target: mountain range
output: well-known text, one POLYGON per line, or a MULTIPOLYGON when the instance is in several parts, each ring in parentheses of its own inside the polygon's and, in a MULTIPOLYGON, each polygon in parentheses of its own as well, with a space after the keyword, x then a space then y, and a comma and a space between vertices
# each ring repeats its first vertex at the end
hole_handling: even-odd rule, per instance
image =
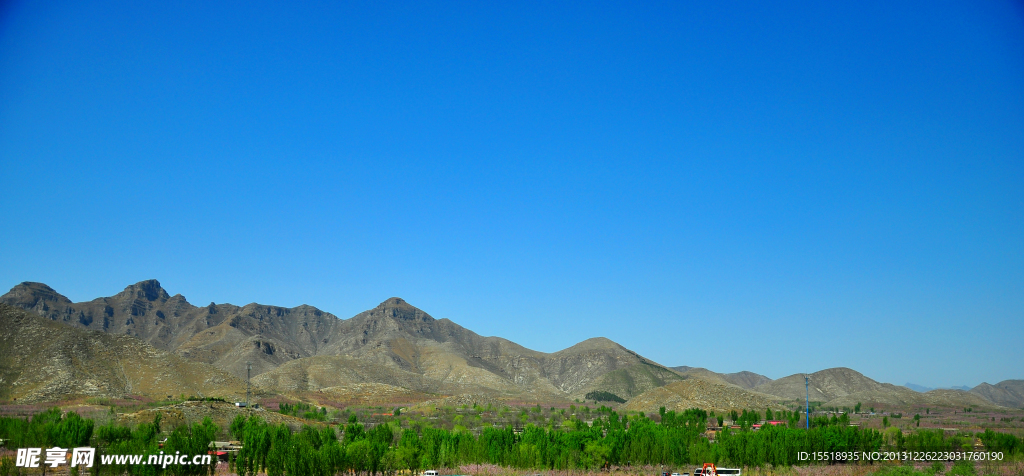
MULTIPOLYGON (((703 368, 662 366, 606 338, 592 338, 555 353, 537 352, 502 338, 481 336, 447 319, 437 319, 397 297, 345 320, 306 304, 291 308, 252 303, 242 306, 224 304, 192 305, 181 294, 169 295, 155 279, 130 285, 115 295, 76 304, 43 283, 23 282, 0 298, 0 400, 47 401, 75 395, 120 396, 131 394, 176 395, 183 393, 236 398, 244 394, 245 378, 250 375, 257 394, 340 395, 365 401, 367 391, 423 399, 462 395, 521 402, 562 402, 587 399, 592 392, 606 392, 630 401, 624 407, 642 410, 693 405, 714 409, 742 408, 746 405, 770 406, 804 398, 804 373, 775 380, 753 372, 717 373, 703 368)), ((922 394, 906 387, 877 382, 851 369, 835 368, 809 374, 811 399, 833 406, 853 406, 857 401, 896 405, 916 404, 1024 407, 1024 380, 1010 380, 991 385, 984 383, 970 390, 933 390, 922 394)))
POLYGON ((593 338, 552 354, 534 351, 499 337, 483 337, 446 319, 436 319, 396 297, 349 319, 342 319, 307 305, 289 308, 256 304, 241 306, 213 303, 200 307, 191 304, 181 295, 170 296, 155 279, 132 284, 116 295, 76 304, 43 283, 22 283, 0 298, 0 302, 72 328, 134 338, 158 350, 244 378, 249 371, 264 391, 314 391, 329 387, 358 383, 382 383, 435 394, 479 393, 512 399, 547 400, 583 399, 587 393, 600 389, 627 398, 684 377, 605 338, 593 338))

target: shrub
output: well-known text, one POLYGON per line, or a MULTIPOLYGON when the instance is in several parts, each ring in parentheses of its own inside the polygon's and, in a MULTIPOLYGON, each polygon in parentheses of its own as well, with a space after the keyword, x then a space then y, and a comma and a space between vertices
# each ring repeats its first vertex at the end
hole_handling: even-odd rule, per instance
POLYGON ((958 461, 946 474, 946 476, 976 476, 976 471, 973 462, 965 461, 958 461))
POLYGON ((585 394, 585 400, 592 400, 596 402, 605 401, 611 401, 619 403, 625 403, 626 400, 610 392, 604 391, 593 391, 585 394))

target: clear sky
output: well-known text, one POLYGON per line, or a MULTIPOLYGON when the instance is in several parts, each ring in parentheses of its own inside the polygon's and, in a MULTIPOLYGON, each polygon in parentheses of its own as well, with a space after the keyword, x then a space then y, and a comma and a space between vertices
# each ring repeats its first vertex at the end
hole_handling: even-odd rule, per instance
POLYGON ((114 294, 133 282, 153 278, 194 303, 313 305, 346 319, 395 295, 483 335, 501 336, 547 353, 602 335, 663 364, 699 366, 722 372, 750 370, 775 378, 837 366, 851 367, 879 381, 944 386, 1024 378, 1024 6, 1018 1, 883 1, 851 2, 379 2, 179 2, 7 1, 0 8, 0 287, 41 280, 77 302, 114 294))

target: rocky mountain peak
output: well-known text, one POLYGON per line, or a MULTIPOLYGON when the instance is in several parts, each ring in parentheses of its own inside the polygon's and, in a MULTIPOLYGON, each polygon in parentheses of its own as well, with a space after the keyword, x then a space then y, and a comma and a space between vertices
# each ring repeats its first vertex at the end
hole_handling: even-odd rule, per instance
POLYGON ((602 337, 596 337, 587 339, 561 351, 559 353, 587 352, 596 351, 605 351, 609 350, 614 351, 626 351, 623 347, 608 338, 602 337))
POLYGON ((23 282, 13 287, 8 293, 0 297, 0 302, 24 308, 31 308, 35 306, 40 302, 51 302, 65 304, 72 303, 68 298, 60 294, 46 284, 35 282, 23 282))
POLYGON ((148 301, 167 301, 171 296, 164 290, 158 280, 152 279, 138 282, 125 288, 125 290, 115 296, 115 299, 144 299, 148 301))
POLYGON ((409 304, 403 299, 397 297, 393 297, 386 300, 369 312, 370 317, 390 317, 398 320, 426 322, 433 322, 435 319, 421 310, 409 304))
POLYGON ((860 381, 868 381, 869 379, 858 371, 845 367, 836 367, 834 368, 824 369, 809 375, 812 380, 819 379, 838 379, 860 381))

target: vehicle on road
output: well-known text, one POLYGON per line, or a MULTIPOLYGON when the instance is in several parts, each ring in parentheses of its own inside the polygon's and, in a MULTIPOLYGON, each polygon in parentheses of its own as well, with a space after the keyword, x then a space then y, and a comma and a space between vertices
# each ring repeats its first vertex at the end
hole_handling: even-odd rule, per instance
POLYGON ((741 469, 737 468, 718 468, 713 464, 709 463, 705 463, 702 468, 696 468, 693 473, 693 476, 741 476, 741 469))

